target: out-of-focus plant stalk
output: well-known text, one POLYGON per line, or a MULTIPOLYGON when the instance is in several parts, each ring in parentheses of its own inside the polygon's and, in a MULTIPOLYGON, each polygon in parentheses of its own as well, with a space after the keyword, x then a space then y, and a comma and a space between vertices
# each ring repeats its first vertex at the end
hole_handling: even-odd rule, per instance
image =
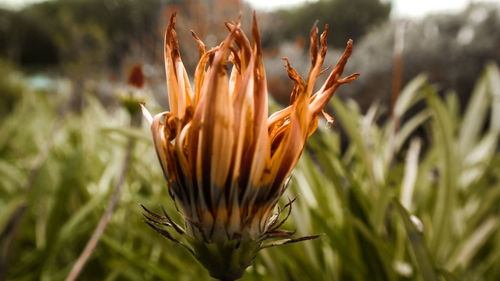
POLYGON ((403 63, 404 41, 404 36, 406 23, 404 21, 397 25, 396 26, 394 38, 394 58, 392 78, 391 104, 391 116, 394 123, 394 132, 398 130, 399 124, 399 116, 396 116, 395 111, 395 107, 401 90, 403 75, 403 63))
MULTIPOLYGON (((73 281, 77 279, 89 258, 95 249, 110 220, 114 210, 119 200, 121 192, 131 160, 135 139, 132 137, 128 137, 125 155, 119 177, 105 211, 91 237, 77 260, 73 266, 65 281, 73 281)), ((130 127, 140 127, 142 118, 140 108, 136 100, 134 101, 133 93, 131 92, 129 97, 125 98, 122 98, 122 105, 130 113, 130 127)), ((139 89, 143 88, 145 82, 141 64, 137 64, 130 69, 127 81, 128 84, 133 87, 139 89)))

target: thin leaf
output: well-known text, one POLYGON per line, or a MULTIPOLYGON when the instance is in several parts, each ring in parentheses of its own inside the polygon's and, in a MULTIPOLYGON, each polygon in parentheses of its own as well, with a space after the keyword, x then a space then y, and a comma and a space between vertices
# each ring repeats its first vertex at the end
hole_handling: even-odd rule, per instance
POLYGON ((490 217, 477 228, 468 238, 458 245, 455 252, 451 257, 447 265, 447 269, 454 270, 460 266, 465 267, 479 251, 483 247, 487 240, 498 227, 499 221, 497 217, 490 217))
POLYGON ((410 215, 407 211, 401 204, 398 200, 394 199, 393 204, 397 212, 401 217, 407 233, 407 237, 413 250, 414 256, 419 269, 419 273, 425 281, 438 281, 440 280, 436 271, 435 267, 432 262, 432 259, 428 250, 425 244, 423 236, 412 221, 410 215))

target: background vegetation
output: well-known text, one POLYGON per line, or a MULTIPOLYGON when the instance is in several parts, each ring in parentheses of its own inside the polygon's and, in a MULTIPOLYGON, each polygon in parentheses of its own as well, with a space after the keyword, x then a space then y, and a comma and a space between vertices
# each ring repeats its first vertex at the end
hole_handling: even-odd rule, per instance
MULTIPOLYGON (((145 100, 154 113, 163 110, 166 99, 162 72, 151 61, 161 62, 154 50, 162 44, 155 36, 162 22, 159 2, 149 0, 138 10, 134 1, 91 1, 61 0, 34 5, 19 11, 4 11, 8 24, 0 24, 0 134, 0 280, 63 280, 84 248, 102 215, 126 164, 128 168, 117 206, 99 243, 80 276, 79 280, 210 280, 202 266, 180 247, 162 238, 144 224, 139 202, 157 211, 162 206, 175 215, 146 124, 137 124, 136 100, 145 100), (143 62, 148 87, 137 91, 124 83, 127 63, 138 59, 143 62), (39 50, 28 43, 31 39, 41 43, 39 50), (133 37, 123 37, 129 30, 133 37), (26 56, 34 59, 15 59, 26 56)), ((482 20, 466 24, 454 17, 435 17, 441 33, 439 46, 457 46, 448 53, 454 59, 428 66, 426 75, 418 75, 416 64, 405 57, 405 73, 411 73, 390 117, 387 99, 389 87, 378 79, 380 87, 386 89, 377 100, 333 99, 331 108, 336 121, 334 129, 328 130, 325 123, 309 140, 307 148, 293 174, 287 196, 298 196, 291 218, 284 227, 297 230, 297 235, 324 234, 320 239, 263 250, 241 280, 451 280, 500 280, 500 72, 496 63, 498 31, 479 32, 499 23, 497 10, 490 10, 482 20), (473 26, 477 40, 488 37, 491 45, 455 44, 450 41, 466 26, 473 26), (471 81, 468 92, 442 78, 458 76, 471 81), (475 67, 471 69, 450 67, 461 58, 475 67)), ((362 52, 354 53, 354 69, 368 76, 380 69, 379 77, 390 76, 391 55, 380 55, 373 38, 382 38, 380 48, 392 48, 391 34, 376 29, 360 40, 362 52)), ((420 52, 412 42, 407 57, 436 55, 430 61, 442 58, 443 48, 420 52)), ((429 25, 414 23, 406 41, 416 40, 429 25)), ((299 70, 307 65, 300 51, 289 57, 299 70)), ((378 88, 364 85, 358 94, 366 98, 378 88)), ((305 13, 310 7, 281 13, 305 13)), ((271 80, 274 62, 266 62, 271 80)), ((270 47, 268 56, 280 56, 270 47)), ((305 26, 309 29, 313 20, 307 19, 305 26)), ((278 108, 280 104, 271 104, 271 112, 278 108)), ((335 52, 326 62, 333 64, 335 52)), ((321 0, 318 5, 335 5, 321 0)))

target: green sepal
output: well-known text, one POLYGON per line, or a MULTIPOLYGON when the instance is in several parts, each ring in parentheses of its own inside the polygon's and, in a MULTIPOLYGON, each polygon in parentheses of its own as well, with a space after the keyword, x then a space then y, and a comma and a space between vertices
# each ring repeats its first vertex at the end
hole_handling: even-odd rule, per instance
POLYGON ((224 281, 235 280, 241 278, 246 268, 252 264, 255 257, 260 248, 260 242, 248 239, 233 239, 208 243, 201 241, 193 241, 192 246, 195 253, 195 256, 198 260, 209 272, 210 276, 220 280, 226 280, 224 281))

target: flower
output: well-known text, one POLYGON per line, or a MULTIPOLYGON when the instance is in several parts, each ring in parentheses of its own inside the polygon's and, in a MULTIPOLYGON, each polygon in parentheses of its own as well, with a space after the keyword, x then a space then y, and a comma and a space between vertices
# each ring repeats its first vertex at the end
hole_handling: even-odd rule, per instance
POLYGON ((345 78, 340 78, 352 50, 352 40, 348 42, 344 53, 320 89, 313 93, 313 88, 317 77, 324 72, 321 68, 326 54, 327 25, 320 37, 321 47, 319 51, 318 28, 312 28, 310 53, 312 64, 308 77, 305 82, 286 59, 286 69, 294 85, 289 106, 268 117, 268 107, 266 83, 259 32, 254 12, 253 17, 251 44, 240 27, 240 22, 226 24, 229 34, 219 46, 207 51, 202 41, 193 33, 199 48, 199 61, 191 84, 182 62, 175 30, 175 13, 170 19, 165 36, 165 65, 170 111, 158 114, 153 118, 143 106, 144 114, 150 122, 155 148, 168 184, 170 195, 182 211, 185 229, 174 223, 167 215, 161 216, 146 209, 146 223, 168 238, 180 243, 173 235, 160 225, 173 227, 179 234, 186 234, 189 244, 182 243, 209 271, 212 276, 224 280, 234 280, 241 277, 246 267, 251 264, 258 250, 270 246, 315 238, 317 235, 292 239, 293 232, 278 229, 288 217, 294 200, 290 200, 283 209, 273 213, 277 204, 287 187, 287 181, 303 150, 307 139, 316 129, 319 115, 327 104, 337 88, 356 79, 359 74, 354 74, 345 78), (284 238, 278 243, 264 244, 265 239, 284 238), (287 208, 288 212, 284 219, 279 219, 281 214, 287 208), (228 63, 232 64, 229 76, 228 63))
POLYGON ((143 88, 145 84, 145 79, 142 64, 138 63, 137 63, 131 67, 128 72, 127 80, 127 84, 137 89, 141 89, 143 88))

